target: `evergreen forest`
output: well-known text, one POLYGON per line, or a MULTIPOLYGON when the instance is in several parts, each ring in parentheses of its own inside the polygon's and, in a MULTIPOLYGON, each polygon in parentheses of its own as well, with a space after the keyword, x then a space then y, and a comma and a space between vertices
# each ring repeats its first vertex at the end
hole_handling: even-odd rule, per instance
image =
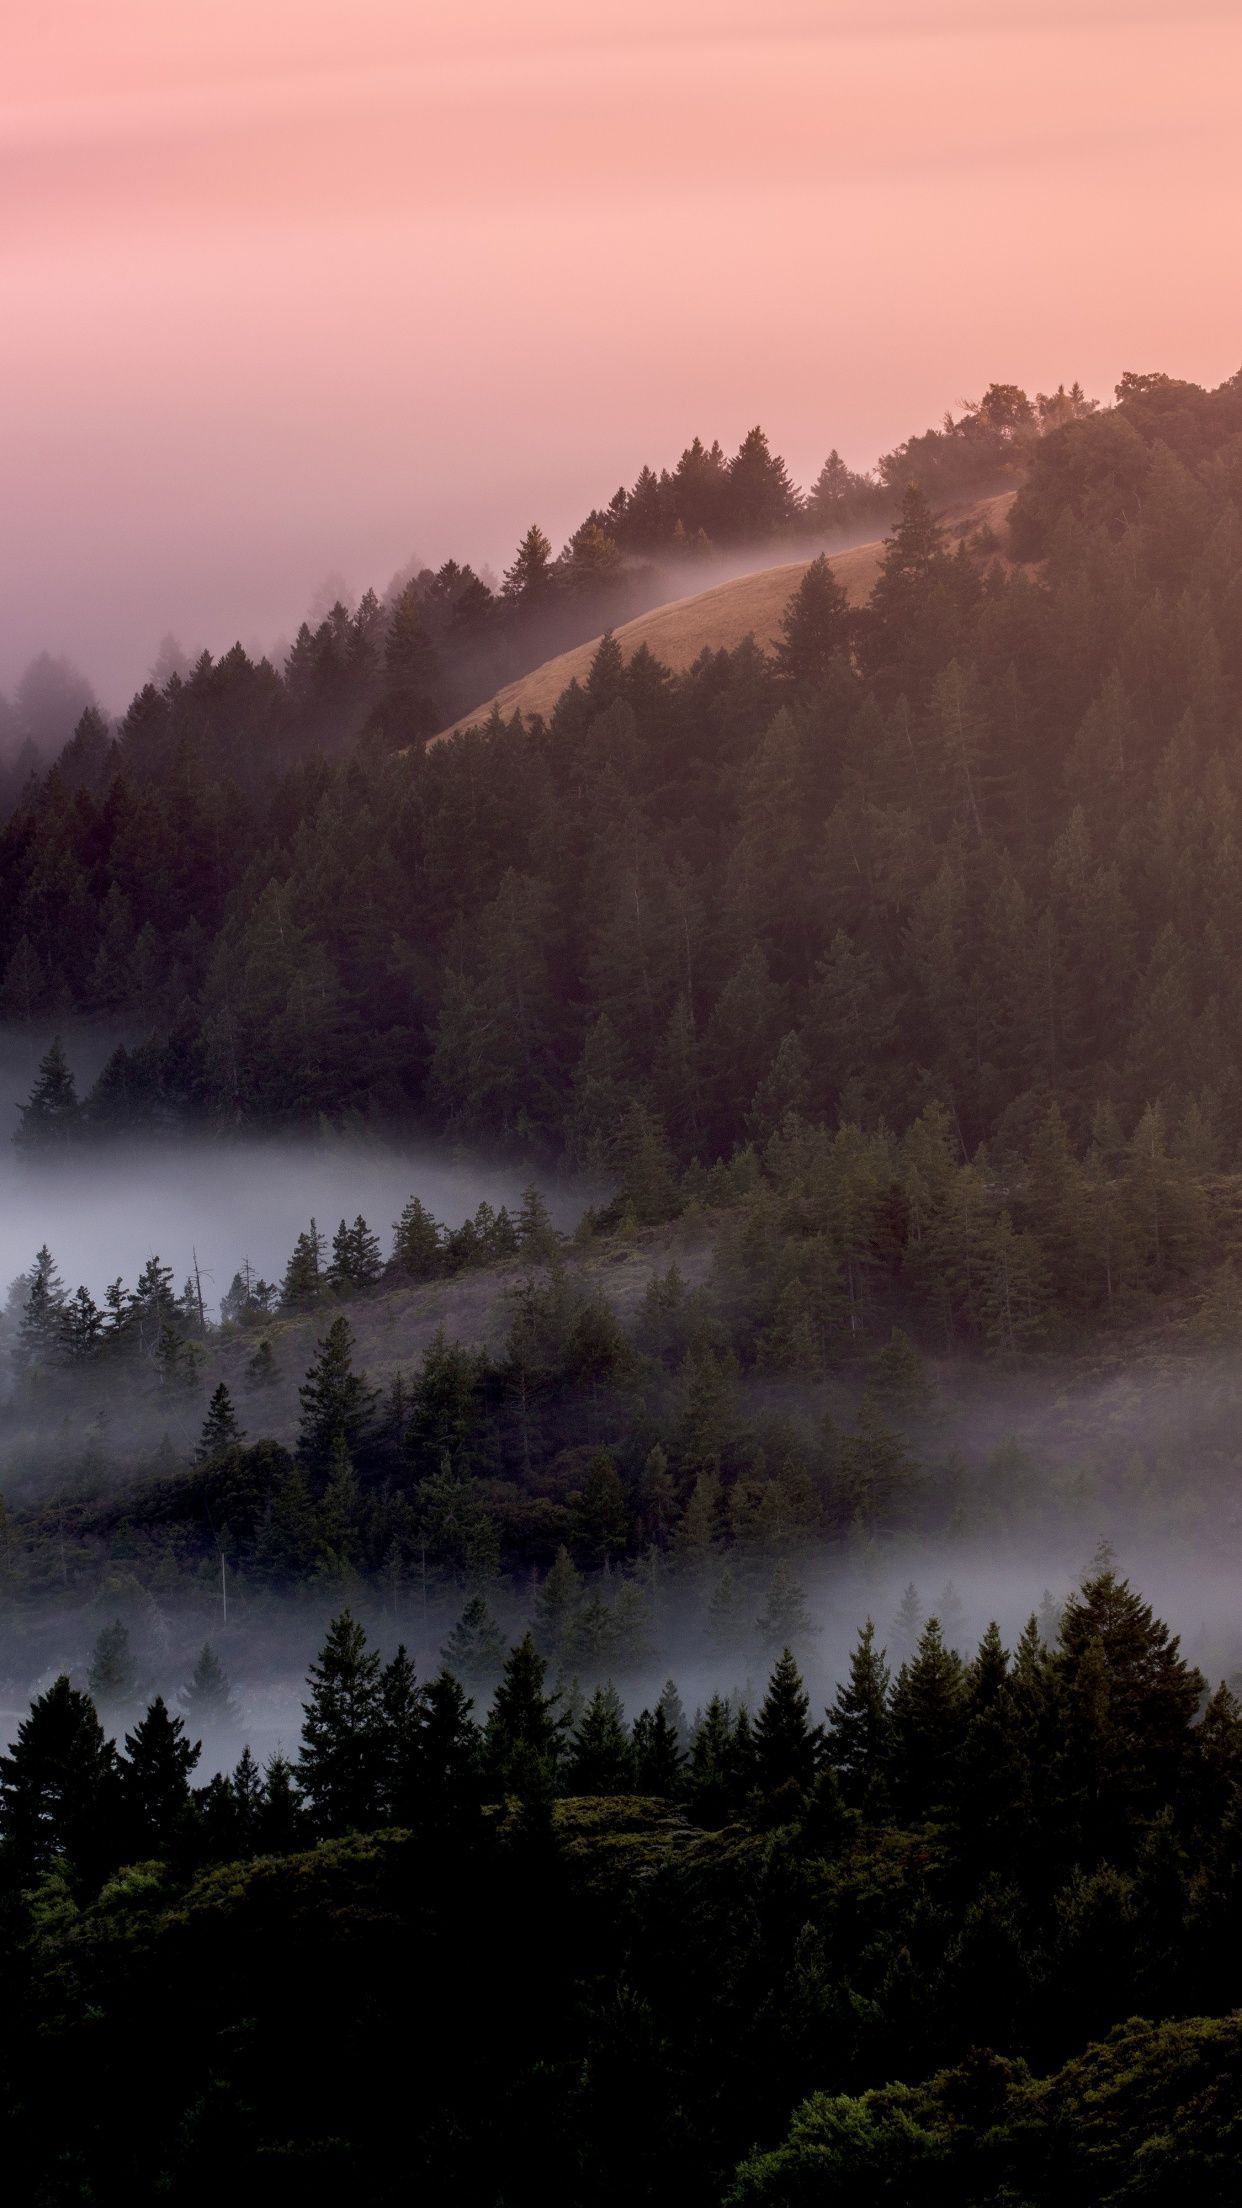
POLYGON ((47 660, 0 717, 0 1024, 37 1058, 0 1183, 44 1221, 0 1309, 0 2113, 12 2193, 37 2208, 254 2197, 753 2208, 1112 2208, 1235 2201, 1242 2144, 1242 1643, 1235 1596, 1242 1501, 1242 373, 1212 391, 1161 373, 1126 374, 1110 404, 1003 384, 857 474, 834 452, 804 492, 758 428, 730 455, 700 440, 592 510, 559 554, 533 524, 501 583, 452 561, 302 626, 281 666, 233 650, 164 668, 114 720, 47 660), (275 1179, 292 1142, 349 1155, 497 1161, 521 1195, 436 1216, 415 1166, 394 1217, 359 1201, 206 1279, 194 1243, 66 1271, 57 1253, 83 1189, 193 1180, 193 1157, 259 1145, 275 1179), (798 561, 779 635, 669 668, 613 633, 631 615, 736 570, 798 561), (592 663, 547 714, 458 722, 504 682, 587 640, 592 663), (831 555, 882 542, 867 602, 848 597, 831 555))

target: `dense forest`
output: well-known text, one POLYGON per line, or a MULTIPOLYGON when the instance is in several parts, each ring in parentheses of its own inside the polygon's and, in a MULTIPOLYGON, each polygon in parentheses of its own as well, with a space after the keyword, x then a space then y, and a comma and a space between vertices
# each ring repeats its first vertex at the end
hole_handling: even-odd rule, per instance
POLYGON ((427 2191, 484 2208, 623 2200, 777 2208, 951 2200, 976 2208, 1229 2201, 1236 2193, 1242 1650, 1205 1591, 1182 1647, 1097 1542, 1109 1531, 1184 1569, 1232 1565, 1239 1529, 1242 1313, 1242 375, 1212 392, 1158 374, 1125 376, 1111 407, 1003 387, 856 477, 834 455, 805 495, 757 430, 732 458, 700 443, 591 513, 560 558, 533 528, 499 591, 453 563, 301 631, 282 670, 235 651, 153 680, 114 726, 89 700, 54 762, 32 741, 72 696, 72 671, 42 662, 22 690, 0 834, 0 1017, 46 1048, 6 1165, 48 1217, 0 1313, 0 1682, 12 1710, 0 1763, 0 2118, 20 2194, 36 2203, 212 2199, 245 2166, 275 2201, 427 2191), (309 1219, 270 1280, 239 1249, 213 1290, 189 1248, 64 1279, 54 1250, 78 1188, 122 1159, 188 1173, 192 1142, 280 1141, 310 1131, 475 1148, 530 1173, 525 1196, 443 1223, 414 1188, 396 1218, 309 1219), (680 675, 610 633, 688 560, 805 560, 773 650, 706 651, 680 675), (603 631, 589 674, 550 714, 428 739, 505 676, 603 631), (262 1684, 324 1637, 285 1753, 262 1684), (849 603, 826 550, 888 529, 870 602, 849 603), (959 1556, 1033 1588, 1035 1615, 952 1582, 959 1556), (554 1226, 543 1189, 560 1172, 581 1192, 577 1227, 554 1226), (123 1037, 89 1087, 73 1063, 81 1036, 123 1037), (962 513, 997 488, 1014 490, 1003 532, 962 513))
POLYGON ((0 1937, 6 1957, 0 2088, 9 2177, 27 2200, 207 2201, 239 2171, 277 2202, 331 2198, 342 2184, 374 2203, 407 2198, 413 2172, 436 2197, 483 2204, 666 2201, 772 2208, 828 2202, 1222 2203, 1236 2198, 1238 1874, 1242 1709, 1225 1686, 1211 1693, 1147 1603, 1100 1558, 1045 1641, 1033 1617, 1011 1652, 994 1626, 963 1656, 932 1619, 894 1673, 868 1622, 828 1708, 814 1711, 793 1655, 781 1651, 754 1708, 716 1696, 689 1722, 674 1681, 630 1722, 611 1688, 570 1711, 529 1636, 496 1657, 499 1676, 484 1722, 448 1665, 421 1681, 400 1646, 385 1660, 347 1611, 334 1620, 309 1675, 297 1759, 252 1757, 196 1786, 197 1730, 228 1702, 229 1683, 206 1647, 175 1716, 162 1697, 132 1709, 115 1639, 99 1650, 91 1679, 108 1726, 128 1726, 119 1755, 91 1697, 62 1677, 36 1698, 0 1768, 0 1937))
POLYGON ((1236 794, 1238 457, 1242 386, 1208 393, 1161 378, 1132 378, 1118 404, 1033 440, 1006 547, 984 541, 947 554, 925 494, 908 489, 870 605, 853 611, 817 563, 789 607, 783 649, 711 654, 674 679, 642 651, 626 666, 609 641, 545 726, 480 728, 424 751, 401 716, 423 680, 407 659, 398 610, 379 670, 379 721, 342 752, 315 748, 314 731, 350 725, 348 652, 330 678, 296 653, 283 678, 236 653, 136 699, 114 736, 90 715, 54 769, 26 793, 0 838, 2 1004, 11 1017, 55 1008, 122 1019, 146 1039, 118 1052, 84 1106, 88 1126, 145 1128, 183 1114, 241 1126, 329 1116, 423 1123, 612 1166, 629 1106, 649 1114, 679 1162, 711 1162, 793 1110, 813 1123, 904 1130, 933 1102, 948 1110, 962 1154, 1013 1154, 1056 1100, 1076 1153, 1132 1139, 1148 1106, 1201 1163, 1229 1164, 1242 1131, 1233 896, 1236 794))

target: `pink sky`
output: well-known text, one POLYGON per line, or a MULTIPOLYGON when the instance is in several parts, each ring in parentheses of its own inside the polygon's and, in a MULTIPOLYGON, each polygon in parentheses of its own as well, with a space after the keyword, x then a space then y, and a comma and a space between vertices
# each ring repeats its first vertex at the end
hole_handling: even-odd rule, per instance
POLYGON ((503 562, 534 517, 557 538, 645 459, 672 460, 694 429, 732 444, 759 418, 804 481, 836 442, 857 465, 996 377, 1042 388, 1073 375, 1105 395, 1123 368, 1156 366, 1215 382, 1242 363, 1233 292, 1242 190, 1237 151, 1242 9, 1131 0, 594 0, 40 0, 8 11, 0 104, 0 685, 43 644, 77 656, 111 703, 123 703, 170 627, 191 647, 288 636, 327 572, 381 584, 412 554, 503 562))

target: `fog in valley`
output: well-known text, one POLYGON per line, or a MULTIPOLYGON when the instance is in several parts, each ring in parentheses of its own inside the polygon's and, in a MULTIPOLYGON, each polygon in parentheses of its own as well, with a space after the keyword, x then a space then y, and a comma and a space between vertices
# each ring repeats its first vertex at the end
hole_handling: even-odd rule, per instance
MULTIPOLYGON (((85 1284, 96 1297, 120 1274, 129 1286, 153 1253, 172 1266, 178 1288, 197 1263, 209 1316, 246 1258, 258 1275, 279 1282, 295 1239, 313 1217, 329 1238, 342 1218, 363 1214, 387 1251, 393 1222, 412 1193, 445 1225, 457 1226, 483 1202, 515 1208, 531 1172, 454 1153, 446 1144, 399 1146, 338 1136, 257 1137, 176 1135, 86 1149, 47 1161, 22 1155, 8 1139, 52 1033, 22 1032, 0 1030, 0 1287, 24 1274, 40 1246, 49 1246, 68 1290, 85 1284)), ((123 1036, 97 1028, 66 1026, 61 1040, 84 1093, 123 1036)), ((539 1175, 546 1202, 559 1227, 571 1228, 588 1199, 584 1191, 539 1175)))

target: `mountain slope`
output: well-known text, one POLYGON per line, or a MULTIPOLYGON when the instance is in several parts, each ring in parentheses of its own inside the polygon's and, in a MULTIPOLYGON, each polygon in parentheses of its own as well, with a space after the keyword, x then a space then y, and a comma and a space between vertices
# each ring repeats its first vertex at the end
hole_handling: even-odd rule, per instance
MULTIPOLYGON (((733 650, 750 634, 764 648, 777 637, 788 600, 811 564, 808 558, 756 570, 644 613, 615 630, 616 639, 627 661, 643 644, 674 673, 687 669, 704 649, 733 650)), ((570 682, 585 680, 601 638, 596 637, 554 657, 504 687, 430 739, 433 743, 488 718, 496 709, 506 721, 516 712, 547 717, 570 682)), ((872 589, 882 559, 884 540, 880 539, 832 555, 830 563, 854 604, 864 604, 872 589)), ((945 518, 946 532, 952 539, 986 522, 999 531, 1016 493, 1008 490, 945 518)))

